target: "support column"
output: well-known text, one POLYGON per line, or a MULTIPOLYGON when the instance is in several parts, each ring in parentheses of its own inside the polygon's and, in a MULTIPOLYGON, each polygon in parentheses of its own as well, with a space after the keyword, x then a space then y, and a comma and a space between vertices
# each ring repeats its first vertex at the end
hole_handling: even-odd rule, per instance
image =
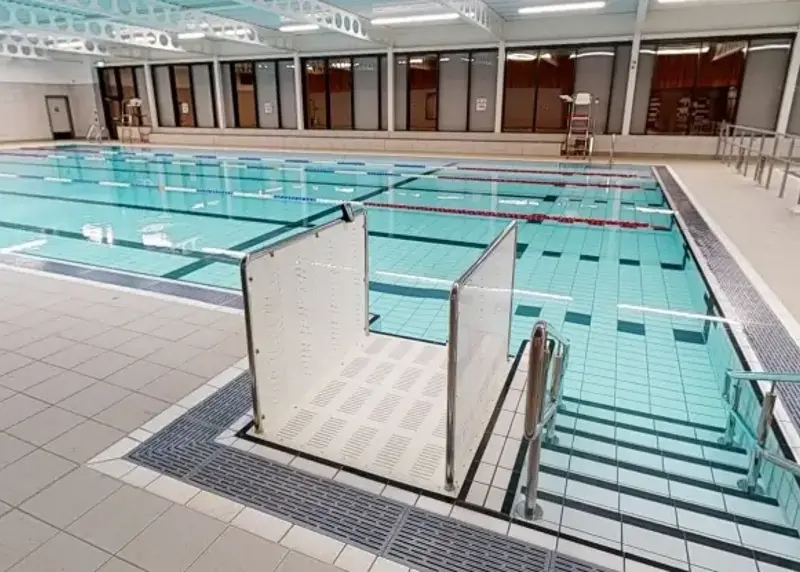
POLYGON ((304 113, 304 100, 302 76, 303 71, 301 67, 301 60, 299 54, 295 53, 293 58, 294 66, 294 76, 295 98, 297 121, 297 126, 298 130, 305 130, 304 113))
POLYGON ((395 60, 393 47, 389 46, 387 50, 387 96, 386 100, 387 110, 387 128, 388 132, 395 132, 395 60))
POLYGON ((776 131, 780 133, 786 133, 789 121, 798 79, 798 72, 800 72, 800 29, 795 35, 783 91, 777 122, 776 131))
POLYGON ((221 130, 226 128, 226 121, 224 103, 222 88, 221 66, 218 57, 214 56, 212 65, 216 107, 215 111, 217 118, 217 124, 221 130))
POLYGON ((505 41, 500 41, 498 49, 498 62, 495 101, 495 112, 494 133, 502 133, 502 123, 504 108, 504 82, 506 62, 506 50, 505 41))
POLYGON ((151 125, 154 128, 159 127, 158 120, 158 116, 152 74, 152 68, 149 62, 145 62, 144 67, 145 85, 145 89, 147 96, 148 109, 147 111, 150 117, 151 125))
POLYGON ((629 135, 633 108, 638 67, 641 38, 641 32, 642 26, 646 17, 648 6, 648 0, 638 0, 636 20, 630 58, 630 63, 626 87, 623 116, 622 131, 622 135, 629 135))

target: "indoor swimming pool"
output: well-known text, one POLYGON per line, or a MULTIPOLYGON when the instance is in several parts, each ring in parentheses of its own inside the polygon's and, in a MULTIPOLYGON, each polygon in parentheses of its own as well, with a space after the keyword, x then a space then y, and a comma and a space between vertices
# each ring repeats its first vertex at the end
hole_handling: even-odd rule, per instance
MULTIPOLYGON (((725 370, 742 368, 725 323, 650 167, 621 165, 308 155, 227 151, 69 146, 0 150, 0 252, 30 258, 56 260, 229 290, 240 289, 239 263, 245 254, 338 217, 340 202, 362 203, 368 211, 369 303, 373 331, 443 345, 447 342, 450 287, 511 219, 518 221, 510 356, 515 356, 538 319, 546 320, 571 340, 571 351, 564 381, 564 407, 557 420, 558 443, 547 445, 542 458, 541 499, 546 504, 543 525, 603 546, 624 546, 683 569, 700 535, 745 552, 757 549, 790 558, 799 557, 797 484, 783 469, 765 468, 764 495, 749 498, 735 487, 748 465, 745 449, 716 443, 727 418, 721 391, 725 370)), ((523 388, 513 384, 487 431, 488 442, 465 493, 467 502, 508 514, 525 479, 521 428, 523 388)), ((745 392, 741 406, 749 419, 758 414, 755 395, 745 392)))

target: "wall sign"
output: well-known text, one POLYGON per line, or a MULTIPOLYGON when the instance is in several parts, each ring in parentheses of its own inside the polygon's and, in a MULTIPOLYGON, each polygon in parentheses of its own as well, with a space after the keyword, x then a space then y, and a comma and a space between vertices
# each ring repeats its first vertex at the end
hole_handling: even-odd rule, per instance
POLYGON ((475 99, 475 110, 478 112, 483 112, 487 110, 487 98, 483 97, 480 97, 475 99))
POLYGON ((272 114, 273 112, 273 103, 271 102, 265 102, 264 105, 264 113, 267 114, 272 114))
POLYGON ((183 114, 188 114, 189 112, 189 104, 186 102, 181 102, 180 106, 182 115, 183 114))

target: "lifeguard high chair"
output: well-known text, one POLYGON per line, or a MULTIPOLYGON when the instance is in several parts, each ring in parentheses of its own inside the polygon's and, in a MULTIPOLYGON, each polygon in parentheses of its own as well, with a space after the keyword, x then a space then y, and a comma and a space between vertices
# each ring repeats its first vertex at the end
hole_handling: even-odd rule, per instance
POLYGON ((568 105, 568 123, 566 136, 562 145, 561 152, 562 156, 579 158, 587 161, 591 159, 594 143, 594 129, 595 119, 594 114, 596 101, 589 92, 580 92, 573 95, 560 95, 561 99, 568 105))

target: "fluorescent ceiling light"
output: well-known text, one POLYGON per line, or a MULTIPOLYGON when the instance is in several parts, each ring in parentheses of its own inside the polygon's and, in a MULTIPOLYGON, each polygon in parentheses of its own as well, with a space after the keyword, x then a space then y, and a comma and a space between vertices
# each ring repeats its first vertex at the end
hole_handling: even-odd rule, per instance
POLYGON ((433 22, 455 20, 459 18, 458 13, 446 13, 442 14, 415 15, 377 18, 371 20, 371 24, 376 26, 413 23, 433 22))
POLYGON ((686 55, 706 53, 710 51, 710 46, 706 45, 701 47, 690 47, 682 48, 678 47, 674 48, 660 48, 656 50, 642 49, 640 53, 659 55, 686 55))
POLYGON ((537 55, 523 52, 519 52, 517 53, 509 53, 507 56, 507 60, 516 61, 533 61, 537 59, 537 55))
POLYGON ((197 31, 195 32, 181 32, 177 34, 178 39, 186 40, 193 39, 200 39, 206 37, 204 32, 197 31))
POLYGON ((598 56, 606 57, 612 57, 616 54, 614 52, 602 51, 589 51, 591 52, 586 52, 575 54, 570 55, 570 59, 573 59, 585 57, 600 57, 598 56))
POLYGON ((767 45, 755 46, 750 46, 746 51, 750 52, 769 50, 790 50, 792 44, 765 44, 767 45))
POLYGON ((586 2, 566 3, 524 7, 518 10, 519 14, 526 15, 577 11, 594 10, 604 8, 606 4, 605 1, 590 1, 586 2))
POLYGON ((279 27, 279 31, 288 33, 292 32, 296 32, 313 31, 319 30, 319 26, 316 24, 294 24, 292 25, 285 25, 279 27))

